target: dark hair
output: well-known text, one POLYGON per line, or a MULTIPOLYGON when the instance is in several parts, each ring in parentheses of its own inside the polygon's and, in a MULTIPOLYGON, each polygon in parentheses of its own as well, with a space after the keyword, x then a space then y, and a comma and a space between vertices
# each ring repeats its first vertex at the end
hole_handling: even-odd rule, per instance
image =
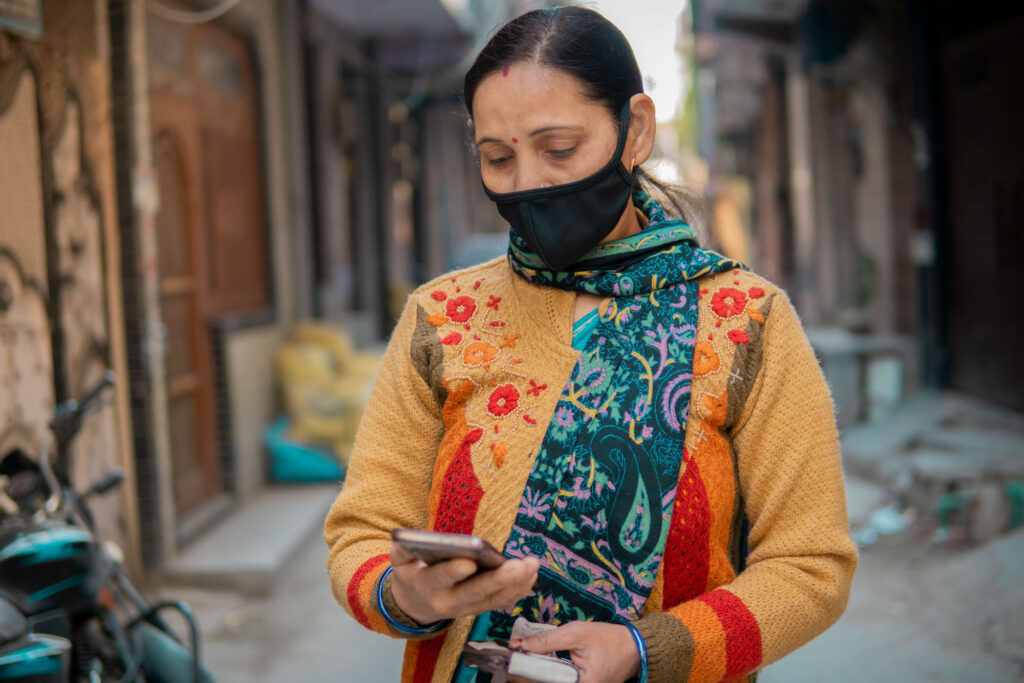
MULTIPOLYGON (((633 52, 625 37, 617 27, 596 11, 576 6, 564 6, 530 11, 511 20, 498 30, 479 54, 464 78, 464 102, 471 119, 473 115, 473 99, 480 84, 486 77, 518 62, 531 62, 568 73, 579 81, 586 96, 604 104, 614 121, 620 124, 623 106, 633 95, 643 92, 643 79, 633 52)), ((682 220, 690 220, 702 214, 697 200, 681 188, 657 180, 638 167, 636 173, 641 188, 650 195, 654 191, 664 197, 682 220)))

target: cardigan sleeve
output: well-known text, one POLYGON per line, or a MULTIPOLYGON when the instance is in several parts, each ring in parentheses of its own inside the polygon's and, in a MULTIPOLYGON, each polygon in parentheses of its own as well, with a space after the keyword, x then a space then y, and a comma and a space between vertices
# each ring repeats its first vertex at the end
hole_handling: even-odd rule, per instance
MULTIPOLYGON (((423 311, 416 303, 414 294, 405 307, 386 350, 358 430, 344 485, 326 518, 323 535, 329 547, 328 570, 334 594, 341 605, 363 626, 391 636, 409 638, 417 635, 391 627, 381 612, 377 593, 378 583, 390 564, 390 531, 397 527, 426 528, 427 506, 435 458, 443 431, 440 388, 428 385, 436 360, 429 337, 423 336, 423 311)), ((390 582, 383 582, 384 605, 391 617, 409 625, 416 623, 399 612, 390 597, 390 582)))
POLYGON ((779 291, 765 325, 762 363, 748 399, 729 435, 737 464, 741 492, 750 526, 747 566, 733 581, 662 612, 647 613, 635 624, 648 645, 650 681, 714 681, 744 677, 798 648, 830 627, 844 611, 857 561, 856 548, 849 535, 839 444, 830 392, 791 302, 779 291))

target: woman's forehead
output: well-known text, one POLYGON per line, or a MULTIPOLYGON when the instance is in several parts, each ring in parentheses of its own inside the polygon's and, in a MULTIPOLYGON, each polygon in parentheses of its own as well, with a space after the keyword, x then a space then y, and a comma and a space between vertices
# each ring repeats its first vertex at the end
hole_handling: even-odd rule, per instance
POLYGON ((532 129, 557 125, 585 125, 607 112, 602 104, 585 95, 582 84, 573 76, 563 71, 527 62, 511 64, 483 79, 474 96, 473 103, 474 124, 478 139, 502 132, 489 128, 500 129, 512 126, 532 129))

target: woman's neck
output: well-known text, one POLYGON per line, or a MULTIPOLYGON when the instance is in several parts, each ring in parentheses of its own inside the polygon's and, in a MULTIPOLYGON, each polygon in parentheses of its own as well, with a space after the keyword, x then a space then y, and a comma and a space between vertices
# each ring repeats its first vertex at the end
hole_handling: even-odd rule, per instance
POLYGON ((642 213, 630 201, 616 225, 612 230, 602 241, 602 243, 610 241, 624 239, 640 232, 646 224, 645 216, 642 226, 641 221, 642 213))

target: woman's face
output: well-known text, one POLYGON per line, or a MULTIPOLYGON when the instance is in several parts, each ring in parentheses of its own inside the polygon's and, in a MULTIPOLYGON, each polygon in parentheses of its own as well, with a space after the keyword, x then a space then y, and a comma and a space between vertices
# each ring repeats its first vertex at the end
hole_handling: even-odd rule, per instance
MULTIPOLYGON (((482 180, 488 189, 498 194, 564 184, 590 176, 607 164, 615 151, 619 127, 603 103, 585 97, 578 79, 560 70, 539 66, 530 62, 518 62, 483 79, 475 92, 473 103, 475 143, 479 151, 482 180)), ((628 140, 623 155, 623 162, 629 169, 635 152, 628 140)))

